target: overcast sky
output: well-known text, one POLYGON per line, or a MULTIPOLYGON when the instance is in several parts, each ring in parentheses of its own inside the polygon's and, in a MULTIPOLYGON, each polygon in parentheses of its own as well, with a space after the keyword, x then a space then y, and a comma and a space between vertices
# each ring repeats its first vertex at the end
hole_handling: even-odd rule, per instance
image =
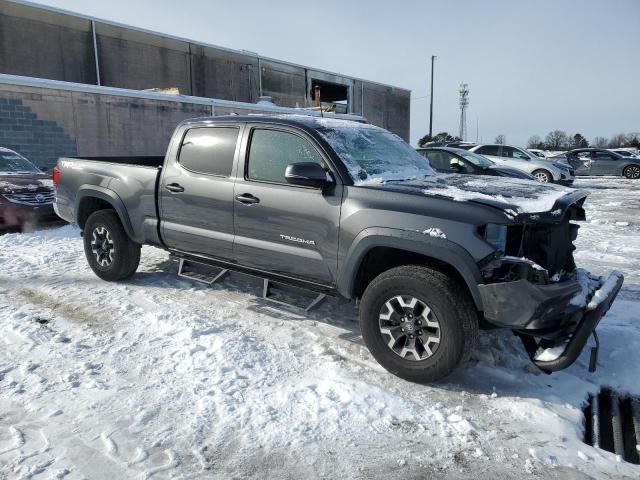
POLYGON ((411 116, 411 140, 413 144, 428 131, 428 67, 430 55, 437 55, 434 91, 434 133, 445 131, 457 134, 459 126, 458 91, 461 81, 470 84, 470 104, 467 112, 469 140, 476 140, 476 120, 481 140, 492 143, 497 134, 504 134, 509 144, 524 145, 532 134, 543 136, 554 128, 584 134, 590 142, 595 137, 640 130, 640 0, 433 1, 257 0, 216 1, 212 0, 45 0, 38 2, 79 13, 235 49, 247 49, 266 56, 412 89, 411 116))

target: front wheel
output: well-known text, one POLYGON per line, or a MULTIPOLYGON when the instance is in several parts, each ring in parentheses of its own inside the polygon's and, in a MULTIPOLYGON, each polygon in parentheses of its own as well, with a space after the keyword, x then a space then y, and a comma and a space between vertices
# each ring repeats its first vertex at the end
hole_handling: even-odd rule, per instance
POLYGON ((533 171, 533 175, 536 181, 538 181, 542 183, 552 183, 553 181, 552 175, 548 171, 541 169, 533 171))
POLYGON ((114 210, 100 210, 90 215, 85 224, 83 234, 85 256, 91 268, 97 276, 106 281, 116 281, 126 279, 136 272, 140 259, 141 245, 134 242, 127 235, 117 214, 114 210))
POLYGON ((623 174, 626 178, 631 179, 639 179, 640 177, 640 166, 638 165, 630 165, 624 168, 623 174))
POLYGON ((466 291, 455 281, 442 273, 420 266, 402 266, 388 270, 374 279, 364 292, 360 309, 360 326, 364 342, 375 359, 388 371, 407 380, 422 383, 434 382, 443 378, 467 360, 477 340, 478 332, 478 316, 474 306, 466 291))

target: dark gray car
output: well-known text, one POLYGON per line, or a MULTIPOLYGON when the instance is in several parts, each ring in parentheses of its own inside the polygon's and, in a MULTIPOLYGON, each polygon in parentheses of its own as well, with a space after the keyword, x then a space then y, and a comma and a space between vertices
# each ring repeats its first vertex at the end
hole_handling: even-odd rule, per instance
POLYGON ((574 167, 576 175, 587 176, 597 176, 604 175, 623 176, 630 179, 640 179, 640 158, 630 157, 625 157, 615 152, 609 150, 593 148, 573 149, 557 159, 574 167))
POLYGON ((98 277, 112 282, 130 277, 138 267, 142 244, 158 245, 183 262, 244 272, 318 293, 360 300, 360 326, 365 343, 377 361, 391 372, 409 380, 427 382, 443 378, 468 358, 474 347, 480 327, 505 327, 519 334, 533 362, 547 373, 573 364, 620 289, 624 278, 614 271, 607 279, 590 275, 575 267, 573 252, 579 221, 584 220, 585 191, 511 178, 437 174, 413 148, 397 136, 379 127, 331 118, 304 117, 228 116, 185 121, 177 127, 165 157, 61 158, 56 169, 56 211, 82 229, 86 259, 98 277))
POLYGON ((430 166, 440 173, 450 173, 497 176, 525 179, 526 180, 535 180, 533 176, 521 170, 505 166, 497 165, 492 161, 487 158, 480 155, 463 149, 444 147, 438 147, 434 148, 421 148, 417 149, 418 153, 425 157, 429 162, 430 166))

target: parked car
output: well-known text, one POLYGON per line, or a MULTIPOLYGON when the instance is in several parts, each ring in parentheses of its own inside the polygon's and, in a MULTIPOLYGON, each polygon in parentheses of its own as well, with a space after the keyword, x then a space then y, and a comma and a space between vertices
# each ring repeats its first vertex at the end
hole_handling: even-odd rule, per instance
POLYGON ((40 224, 62 222, 53 209, 54 191, 51 177, 15 151, 0 147, 0 232, 12 229, 30 229, 40 224))
POLYGON ((461 149, 444 147, 434 148, 417 149, 417 151, 429 161, 430 166, 440 173, 453 173, 498 176, 535 180, 533 176, 521 170, 497 165, 492 161, 487 158, 469 151, 461 149))
POLYGON ((531 153, 540 158, 544 159, 552 155, 552 153, 546 150, 530 148, 525 151, 527 151, 531 153))
POLYGON ((533 175, 536 180, 545 183, 557 183, 563 185, 569 185, 573 184, 575 178, 573 168, 567 165, 561 163, 551 162, 545 159, 541 159, 535 155, 517 147, 498 144, 491 145, 479 145, 472 147, 469 151, 485 156, 499 164, 504 164, 509 167, 519 169, 533 175))
POLYGON ((450 142, 432 142, 425 144, 423 148, 444 147, 467 149, 471 148, 478 144, 474 142, 456 141, 452 141, 450 142))
POLYGON ((138 267, 142 243, 161 247, 183 261, 249 273, 273 281, 359 301, 360 327, 364 341, 375 359, 392 373, 411 381, 432 382, 445 376, 466 360, 473 349, 480 325, 508 328, 520 335, 534 364, 548 373, 572 365, 620 289, 624 277, 614 271, 606 280, 576 269, 573 256, 578 221, 586 219, 583 204, 588 192, 511 178, 438 175, 414 149, 396 135, 376 126, 331 118, 295 116, 227 116, 185 121, 177 127, 165 157, 61 158, 55 170, 57 214, 81 228, 87 262, 98 277, 111 282, 131 277, 138 267))
POLYGON ((640 159, 633 157, 625 157, 615 152, 603 149, 593 148, 585 148, 572 150, 566 153, 566 159, 569 164, 577 166, 575 170, 576 175, 586 175, 591 176, 608 175, 623 176, 630 179, 640 179, 640 159))
POLYGON ((631 158, 640 158, 640 151, 636 150, 618 149, 610 149, 610 151, 612 151, 624 157, 631 158))

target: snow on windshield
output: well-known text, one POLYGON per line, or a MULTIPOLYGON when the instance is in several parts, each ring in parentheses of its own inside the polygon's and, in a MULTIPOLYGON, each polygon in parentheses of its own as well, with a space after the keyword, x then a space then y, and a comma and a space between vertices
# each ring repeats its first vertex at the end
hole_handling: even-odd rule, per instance
POLYGON ((343 120, 322 118, 315 120, 318 126, 318 131, 342 159, 356 185, 375 183, 381 183, 385 181, 421 178, 428 176, 437 175, 426 159, 420 155, 408 144, 396 135, 381 128, 366 124, 357 123, 343 120))
POLYGON ((39 169, 32 164, 26 159, 20 155, 14 152, 5 150, 3 149, 0 153, 0 172, 7 173, 20 173, 24 172, 31 173, 40 173, 39 169))

